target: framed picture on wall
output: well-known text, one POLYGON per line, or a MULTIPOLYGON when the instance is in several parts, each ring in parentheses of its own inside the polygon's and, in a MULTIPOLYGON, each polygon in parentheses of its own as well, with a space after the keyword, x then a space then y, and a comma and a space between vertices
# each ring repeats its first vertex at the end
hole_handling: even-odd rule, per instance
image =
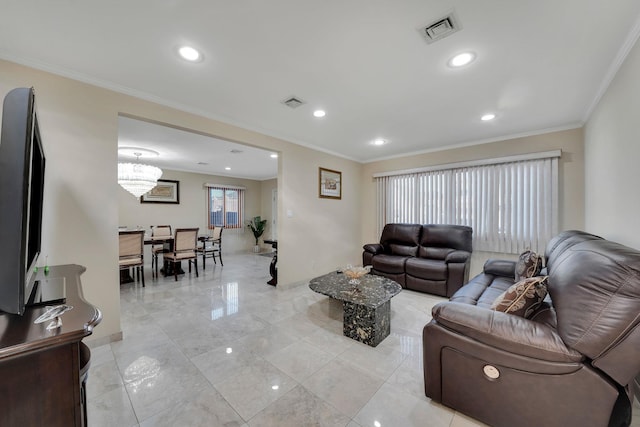
POLYGON ((342 185, 341 180, 341 172, 327 169, 320 167, 319 170, 319 198, 341 199, 342 190, 341 192, 342 185))
POLYGON ((160 203, 179 204, 179 181, 175 180, 167 180, 159 179, 157 186, 142 196, 140 198, 140 203, 160 203))

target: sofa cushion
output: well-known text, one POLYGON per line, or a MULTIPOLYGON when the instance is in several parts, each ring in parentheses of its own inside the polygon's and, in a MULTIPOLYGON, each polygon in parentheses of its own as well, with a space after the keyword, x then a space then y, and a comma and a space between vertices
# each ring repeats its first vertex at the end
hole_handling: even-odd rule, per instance
POLYGON ((420 247, 419 256, 423 258, 429 258, 439 260, 444 260, 447 256, 449 254, 455 251, 455 250, 451 248, 429 247, 420 247))
POLYGON ((472 250, 472 228, 467 226, 442 224, 425 224, 422 228, 422 233, 420 239, 420 246, 425 247, 436 247, 449 248, 471 252, 472 250))
POLYGON ((405 270, 407 274, 418 278, 441 281, 446 281, 448 276, 448 271, 446 263, 443 261, 421 258, 411 258, 406 261, 405 270))
POLYGON ((382 272, 387 273, 400 274, 400 273, 404 274, 405 270, 405 263, 409 257, 404 257, 396 255, 379 254, 372 258, 372 263, 373 269, 382 272))
POLYGON ((539 276, 524 279, 514 284, 496 298, 490 308, 493 310, 500 311, 524 317, 529 317, 542 303, 547 294, 547 288, 546 286, 547 276, 539 276))
POLYGON ((498 296, 507 290, 514 282, 512 277, 495 276, 490 274, 481 273, 475 277, 466 284, 456 291, 454 295, 450 298, 450 301, 474 305, 489 309, 498 296))
POLYGON ((524 252, 520 255, 515 267, 515 281, 517 282, 522 280, 528 278, 535 276, 539 274, 542 268, 542 260, 540 256, 535 252, 529 250, 524 252))
POLYGON ((565 343, 593 360, 593 365, 603 370, 621 384, 627 384, 628 380, 640 371, 640 330, 632 334, 630 325, 638 325, 640 309, 640 251, 604 239, 594 239, 577 243, 564 251, 553 263, 549 272, 549 292, 557 313, 558 331, 565 343), (621 375, 619 369, 628 365, 619 362, 630 358, 636 361, 629 371, 621 375), (635 345, 635 356, 621 345, 623 337, 635 345), (608 362, 612 363, 608 366, 602 366, 608 362))
POLYGON ((400 256, 405 257, 415 257, 417 253, 417 246, 408 246, 401 244, 391 243, 387 246, 389 246, 389 250, 392 255, 400 256))
POLYGON ((380 243, 384 248, 385 253, 390 254, 394 254, 402 256, 416 256, 417 254, 419 242, 422 226, 418 224, 386 224, 381 235, 380 243))
POLYGON ((444 259, 451 252, 455 250, 462 250, 470 253, 472 250, 472 229, 466 226, 435 224, 428 224, 423 226, 422 233, 420 239, 420 247, 417 256, 423 258, 444 259))

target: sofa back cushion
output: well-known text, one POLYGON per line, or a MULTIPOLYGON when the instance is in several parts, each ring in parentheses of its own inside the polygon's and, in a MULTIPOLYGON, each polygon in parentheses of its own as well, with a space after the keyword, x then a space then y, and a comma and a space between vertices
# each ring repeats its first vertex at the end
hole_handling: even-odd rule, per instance
POLYGON ((547 269, 553 264, 555 258, 559 256, 567 249, 573 245, 580 242, 590 240, 602 240, 602 237, 578 230, 568 230, 560 233, 550 240, 545 249, 545 262, 547 269))
POLYGON ((418 224, 398 224, 392 223, 390 224, 386 224, 383 230, 380 241, 384 248, 385 253, 394 255, 407 256, 416 256, 418 251, 418 247, 422 225, 418 224))
POLYGON ((556 312, 558 332, 565 344, 592 359, 594 364, 624 385, 640 372, 640 252, 622 245, 604 239, 592 239, 576 243, 565 249, 558 257, 554 257, 553 262, 549 267, 548 289, 556 312))
POLYGON ((419 243, 420 245, 418 256, 425 258, 439 259, 444 260, 447 254, 455 250, 472 251, 472 228, 467 226, 436 224, 428 224, 422 226, 422 232, 419 243))

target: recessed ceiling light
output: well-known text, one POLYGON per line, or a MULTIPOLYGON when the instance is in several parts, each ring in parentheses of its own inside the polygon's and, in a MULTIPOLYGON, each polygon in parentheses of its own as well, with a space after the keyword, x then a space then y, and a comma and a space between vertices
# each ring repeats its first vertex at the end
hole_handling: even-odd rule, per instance
POLYGON ((232 169, 229 167, 225 167, 225 171, 226 169, 227 171, 232 169))
POLYGON ((492 113, 490 113, 483 115, 481 118, 482 121, 489 121, 495 119, 496 115, 492 113))
POLYGON ((379 139, 375 139, 372 143, 373 145, 380 146, 386 144, 387 142, 386 140, 378 138, 379 139))
POLYGON ((182 58, 188 61, 195 62, 196 62, 202 59, 202 56, 200 52, 194 48, 189 46, 183 46, 178 49, 178 52, 182 58))
POLYGON ((321 118, 325 116, 326 114, 327 113, 323 110, 315 110, 313 113, 314 117, 319 118, 321 118))
POLYGON ((449 60, 448 64, 452 67, 461 67, 466 65, 472 62, 475 58, 475 54, 471 52, 465 52, 454 56, 454 57, 449 60))
POLYGON ((276 159, 274 158, 278 158, 278 154, 274 153, 273 152, 270 156, 270 157, 276 159))

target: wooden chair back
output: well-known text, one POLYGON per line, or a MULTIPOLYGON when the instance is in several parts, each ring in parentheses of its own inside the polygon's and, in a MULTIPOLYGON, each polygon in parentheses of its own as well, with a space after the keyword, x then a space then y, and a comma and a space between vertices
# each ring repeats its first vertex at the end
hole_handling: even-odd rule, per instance
POLYGON ((222 232, 224 228, 224 227, 217 227, 212 230, 212 234, 211 239, 213 242, 221 242, 222 232))
POLYGON ((197 237, 199 228, 178 228, 175 230, 174 245, 174 253, 185 252, 192 251, 195 257, 195 253, 197 246, 197 237))
POLYGON ((144 239, 144 230, 138 230, 134 231, 119 231, 119 258, 143 257, 144 239))
POLYGON ((164 237, 171 236, 172 234, 172 230, 170 225, 158 225, 152 227, 152 237, 164 237))

